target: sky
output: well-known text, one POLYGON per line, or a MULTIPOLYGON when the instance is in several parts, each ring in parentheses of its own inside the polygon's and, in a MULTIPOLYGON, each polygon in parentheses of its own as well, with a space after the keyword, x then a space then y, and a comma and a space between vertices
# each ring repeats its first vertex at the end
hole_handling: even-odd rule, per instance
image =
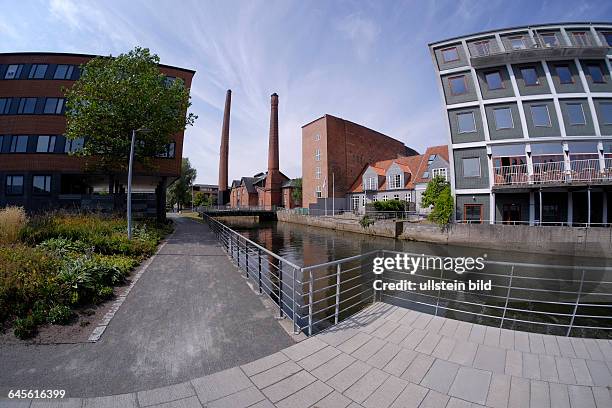
POLYGON ((39 51, 118 55, 138 46, 147 47, 160 56, 162 63, 196 70, 191 90, 192 110, 199 117, 194 126, 186 128, 183 157, 188 157, 197 171, 197 182, 216 184, 225 90, 232 89, 229 171, 230 181, 266 170, 269 122, 270 94, 279 93, 280 168, 291 178, 301 177, 301 126, 327 113, 361 124, 400 140, 421 153, 428 146, 447 143, 442 104, 427 43, 486 30, 541 23, 580 21, 612 21, 612 2, 599 0, 548 1, 528 0, 445 1, 251 0, 237 1, 169 0, 78 0, 22 1, 0 0, 0 52, 39 51))

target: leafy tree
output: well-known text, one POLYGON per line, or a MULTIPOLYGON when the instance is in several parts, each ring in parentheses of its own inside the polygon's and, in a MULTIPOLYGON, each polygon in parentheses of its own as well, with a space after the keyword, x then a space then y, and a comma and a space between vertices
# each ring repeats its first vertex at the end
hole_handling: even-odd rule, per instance
POLYGON ((435 205, 435 200, 439 197, 441 193, 448 184, 444 177, 440 176, 434 176, 428 183, 426 189, 423 193, 421 197, 421 205, 424 209, 435 205))
POLYGON ((98 167, 112 174, 126 171, 128 164, 132 131, 145 128, 147 132, 138 132, 135 150, 135 159, 144 166, 151 166, 151 158, 164 153, 172 135, 193 124, 197 116, 192 113, 187 113, 190 103, 189 92, 180 80, 169 82, 159 69, 159 57, 145 48, 136 47, 130 52, 114 57, 96 57, 83 66, 80 79, 75 82, 72 88, 65 89, 67 126, 66 137, 72 140, 85 136, 86 140, 83 148, 76 154, 96 157, 88 167, 98 167))
POLYGON ((294 180, 294 188, 292 192, 292 197, 294 201, 297 205, 301 207, 302 199, 302 178, 298 178, 294 180))
POLYGON ((205 206, 209 206, 213 205, 213 199, 211 195, 204 194, 203 192, 196 192, 194 196, 194 206, 196 207, 205 206))
POLYGON ((438 224, 438 225, 445 226, 451 222, 454 209, 454 200, 451 193, 451 189, 449 184, 442 176, 435 176, 428 184, 425 191, 422 196, 421 201, 421 207, 428 207, 433 206, 432 210, 428 216, 429 220, 438 224))
POLYGON ((196 177, 196 169, 192 168, 188 158, 182 158, 181 175, 168 189, 167 200, 171 206, 177 205, 179 211, 191 204, 191 195, 192 191, 191 188, 196 177))

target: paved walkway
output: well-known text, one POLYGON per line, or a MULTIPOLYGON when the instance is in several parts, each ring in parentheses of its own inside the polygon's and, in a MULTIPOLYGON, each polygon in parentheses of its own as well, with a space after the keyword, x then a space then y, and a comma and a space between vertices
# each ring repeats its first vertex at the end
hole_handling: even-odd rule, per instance
POLYGON ((274 318, 274 311, 267 310, 259 296, 250 289, 242 276, 231 263, 206 225, 186 218, 177 218, 175 232, 139 279, 97 343, 49 345, 14 345, 0 347, 0 398, 5 397, 10 389, 65 389, 68 396, 84 397, 133 392, 178 383, 240 365, 274 353, 295 343, 274 318))
MULTIPOLYGON (((337 326, 309 339, 250 363, 168 387, 135 393, 88 399, 64 401, 66 407, 153 407, 174 408, 219 407, 340 408, 480 407, 507 408, 545 407, 556 408, 612 408, 612 341, 559 337, 504 330, 437 317, 384 304, 377 303, 337 326)), ((45 402, 32 402, 31 407, 46 407, 45 402)), ((29 407, 29 401, 22 406, 29 407)))

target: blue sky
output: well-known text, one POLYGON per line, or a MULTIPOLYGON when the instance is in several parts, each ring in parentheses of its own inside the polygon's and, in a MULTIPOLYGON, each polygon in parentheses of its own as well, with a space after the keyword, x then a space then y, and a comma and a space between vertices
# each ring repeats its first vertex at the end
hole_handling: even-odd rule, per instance
POLYGON ((197 70, 192 87, 192 111, 200 116, 195 125, 187 129, 183 155, 189 158, 198 172, 197 182, 217 183, 219 141, 225 92, 229 88, 233 90, 230 147, 230 180, 266 169, 270 94, 277 91, 280 98, 280 169, 291 177, 301 176, 301 126, 327 113, 359 123, 401 140, 419 151, 430 145, 447 143, 440 100, 427 43, 451 37, 491 29, 540 23, 574 21, 612 21, 612 1, 496 1, 375 1, 256 1, 168 1, 64 0, 40 1, 25 0, 4 5, 0 18, 0 52, 29 51, 75 52, 107 55, 125 52, 137 45, 148 47, 160 56, 163 63, 197 70))

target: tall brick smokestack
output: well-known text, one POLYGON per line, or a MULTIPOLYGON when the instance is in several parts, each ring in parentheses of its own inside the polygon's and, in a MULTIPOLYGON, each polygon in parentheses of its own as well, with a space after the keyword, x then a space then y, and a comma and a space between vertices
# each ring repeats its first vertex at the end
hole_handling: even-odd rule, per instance
POLYGON ((218 205, 226 205, 229 201, 228 178, 229 139, 230 116, 231 100, 231 90, 227 90, 225 104, 221 136, 219 167, 218 180, 218 205))
POLYGON ((265 184, 264 199, 266 209, 271 209, 275 206, 281 206, 282 202, 281 190, 282 178, 279 171, 279 142, 278 119, 278 95, 275 93, 271 95, 271 109, 270 120, 269 139, 268 162, 268 171, 265 184))

